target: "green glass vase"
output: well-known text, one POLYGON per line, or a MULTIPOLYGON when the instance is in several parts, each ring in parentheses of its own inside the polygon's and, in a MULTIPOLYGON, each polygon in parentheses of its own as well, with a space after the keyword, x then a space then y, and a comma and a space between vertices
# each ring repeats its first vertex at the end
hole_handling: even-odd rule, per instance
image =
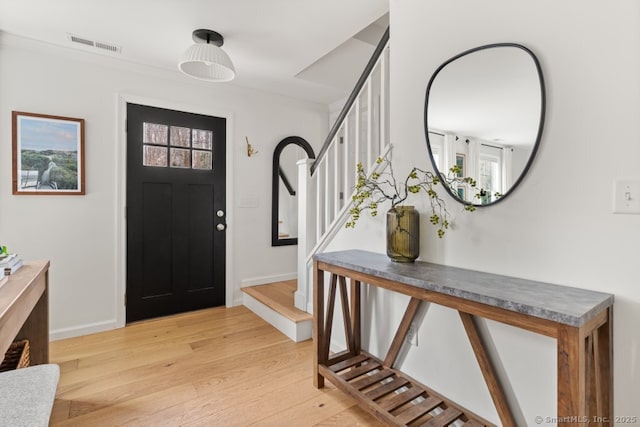
POLYGON ((419 213, 414 206, 395 206, 387 211, 387 222, 386 226, 387 238, 387 254, 390 259, 397 262, 414 262, 419 255, 420 237, 420 228, 419 213))

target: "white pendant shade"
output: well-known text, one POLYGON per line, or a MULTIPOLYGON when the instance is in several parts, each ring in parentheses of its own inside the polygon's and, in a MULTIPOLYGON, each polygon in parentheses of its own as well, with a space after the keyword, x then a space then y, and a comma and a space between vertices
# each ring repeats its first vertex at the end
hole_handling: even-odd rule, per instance
POLYGON ((186 50, 181 59, 178 65, 179 69, 184 73, 190 76, 201 80, 223 82, 231 81, 235 76, 235 69, 228 55, 219 47, 214 44, 206 43, 196 43, 186 50))

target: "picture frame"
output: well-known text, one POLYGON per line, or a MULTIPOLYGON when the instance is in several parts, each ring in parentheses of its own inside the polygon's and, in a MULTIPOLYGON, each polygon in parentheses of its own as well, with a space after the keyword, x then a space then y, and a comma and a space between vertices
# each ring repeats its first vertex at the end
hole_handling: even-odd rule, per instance
POLYGON ((85 190, 84 131, 86 126, 83 119, 16 111, 12 111, 12 186, 14 195, 85 195, 85 190))

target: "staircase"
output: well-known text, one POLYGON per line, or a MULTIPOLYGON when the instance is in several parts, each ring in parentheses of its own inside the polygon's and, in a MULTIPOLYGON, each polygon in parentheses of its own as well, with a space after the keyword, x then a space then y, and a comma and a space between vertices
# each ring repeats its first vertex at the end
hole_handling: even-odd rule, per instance
POLYGON ((357 174, 356 165, 361 162, 365 170, 372 174, 376 169, 376 159, 390 151, 388 123, 389 119, 389 29, 387 29, 327 137, 316 159, 306 159, 298 162, 298 244, 297 281, 282 282, 243 288, 243 304, 297 343, 312 337, 312 277, 311 272, 314 254, 322 251, 345 223, 348 216, 357 174))
POLYGON ((389 29, 387 29, 331 130, 316 159, 308 159, 298 162, 298 278, 295 296, 295 308, 312 313, 312 273, 313 255, 322 251, 345 223, 348 216, 357 174, 356 166, 359 161, 370 175, 378 166, 376 159, 387 154, 391 147, 389 141, 389 29))
POLYGON ((312 329, 312 315, 293 306, 293 296, 296 289, 296 279, 292 280, 242 288, 243 294, 243 305, 245 306, 279 330, 294 342, 298 342, 306 340, 311 337, 312 329))

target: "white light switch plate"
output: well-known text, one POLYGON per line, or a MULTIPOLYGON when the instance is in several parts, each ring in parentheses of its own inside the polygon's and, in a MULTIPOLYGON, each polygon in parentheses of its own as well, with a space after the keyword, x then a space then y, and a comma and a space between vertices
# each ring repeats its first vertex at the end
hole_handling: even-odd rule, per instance
POLYGON ((619 214, 640 214, 640 178, 636 179, 616 179, 614 182, 614 189, 613 212, 619 214))

